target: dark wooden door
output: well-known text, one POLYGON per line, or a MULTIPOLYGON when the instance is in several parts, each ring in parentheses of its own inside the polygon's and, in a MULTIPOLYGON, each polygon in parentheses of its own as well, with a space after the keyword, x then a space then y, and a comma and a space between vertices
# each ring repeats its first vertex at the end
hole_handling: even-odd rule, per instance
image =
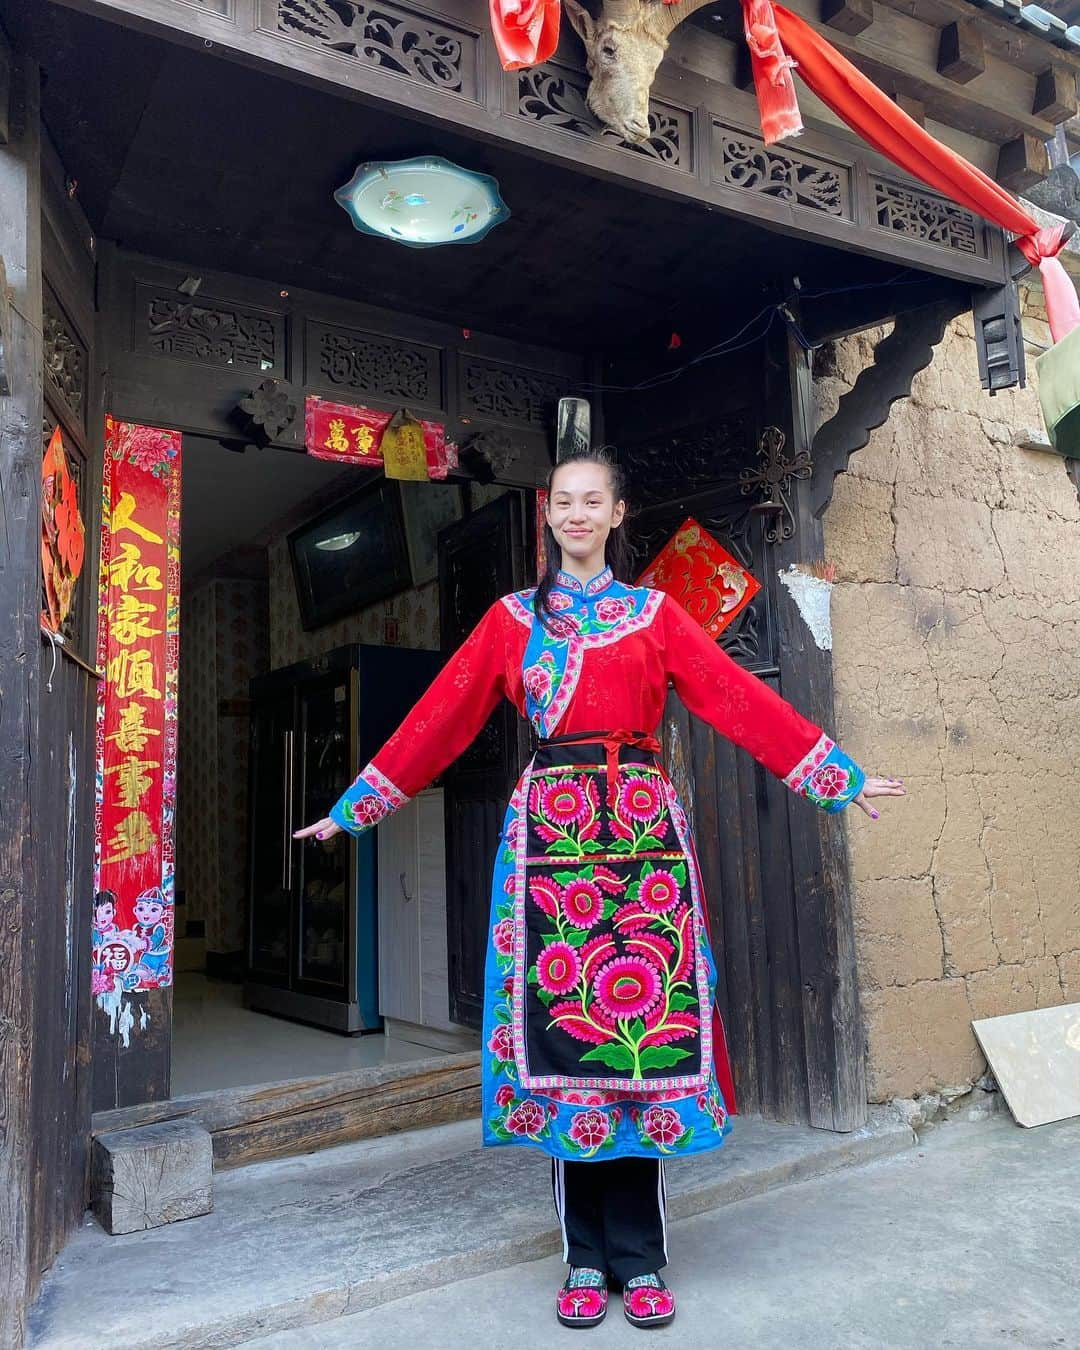
MULTIPOLYGON (((471 746, 446 773, 447 904, 449 1015, 453 1021, 472 1027, 480 1026, 491 872, 506 805, 528 751, 528 730, 508 701, 498 708, 471 746)), ((440 612, 443 649, 448 656, 461 643, 496 597, 525 586, 525 543, 521 497, 511 491, 441 533, 439 542, 440 612)))

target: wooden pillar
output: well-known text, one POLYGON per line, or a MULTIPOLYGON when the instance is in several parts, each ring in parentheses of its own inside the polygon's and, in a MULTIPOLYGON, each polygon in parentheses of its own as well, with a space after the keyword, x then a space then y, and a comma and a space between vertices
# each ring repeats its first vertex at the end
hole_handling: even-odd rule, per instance
POLYGON ((34 1261, 35 1224, 41 1219, 30 1204, 34 1155, 31 1103, 35 1030, 32 1014, 34 982, 51 975, 35 942, 34 913, 39 900, 32 835, 33 771, 38 738, 40 570, 39 544, 43 358, 40 250, 40 143, 38 69, 28 58, 3 50, 0 57, 11 69, 7 134, 0 145, 0 248, 11 296, 7 345, 3 353, 11 395, 0 398, 0 684, 4 709, 0 721, 0 993, 0 1345, 16 1347, 24 1343, 26 1306, 40 1276, 34 1261))
MULTIPOLYGON (((867 1115, 863 1036, 858 997, 849 864, 843 812, 833 816, 810 808, 804 800, 791 796, 788 803, 798 949, 798 975, 801 994, 811 1124, 844 1132, 861 1126, 867 1115)), ((778 606, 780 686, 782 696, 831 735, 835 729, 831 653, 820 650, 785 591, 778 606)), ((768 402, 788 439, 788 455, 810 449, 813 435, 810 365, 807 354, 785 328, 770 344, 766 373, 768 402)), ((795 521, 794 535, 777 543, 772 556, 777 569, 823 557, 823 524, 811 513, 811 482, 791 480, 790 498, 795 521)))

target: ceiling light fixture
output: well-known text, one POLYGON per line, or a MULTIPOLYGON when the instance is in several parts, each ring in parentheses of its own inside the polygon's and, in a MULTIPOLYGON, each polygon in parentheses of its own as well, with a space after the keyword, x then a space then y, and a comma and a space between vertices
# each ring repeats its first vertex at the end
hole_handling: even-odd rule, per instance
POLYGON ((490 176, 469 171, 439 156, 425 156, 394 162, 370 162, 359 165, 350 181, 335 192, 334 197, 350 217, 357 231, 387 238, 410 247, 429 247, 451 243, 477 242, 511 214, 500 195, 497 181, 490 176))

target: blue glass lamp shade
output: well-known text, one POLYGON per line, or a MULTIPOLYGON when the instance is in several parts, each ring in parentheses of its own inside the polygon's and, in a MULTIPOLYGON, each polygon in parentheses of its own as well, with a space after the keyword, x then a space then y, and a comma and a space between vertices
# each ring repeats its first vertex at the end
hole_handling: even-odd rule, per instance
POLYGON ((452 243, 478 242, 510 214, 494 177, 466 170, 441 157, 428 156, 393 162, 372 162, 359 165, 350 181, 334 192, 334 199, 346 210, 356 230, 396 241, 410 247, 429 247, 452 243))

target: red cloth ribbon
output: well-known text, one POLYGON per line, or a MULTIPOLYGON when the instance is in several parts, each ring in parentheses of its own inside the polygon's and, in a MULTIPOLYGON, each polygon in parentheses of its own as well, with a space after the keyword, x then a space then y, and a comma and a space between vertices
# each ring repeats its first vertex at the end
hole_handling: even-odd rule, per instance
POLYGON ((558 745, 603 744, 606 752, 607 803, 610 809, 616 805, 619 765, 619 751, 622 746, 634 746, 658 754, 662 748, 658 740, 650 735, 625 729, 618 729, 605 733, 586 733, 579 737, 558 737, 558 745))
POLYGON ((1042 274, 1049 326, 1055 343, 1080 325, 1080 306, 1075 289, 1058 256, 1065 241, 1065 226, 1041 227, 1008 192, 987 175, 933 137, 805 21, 781 5, 767 0, 743 0, 743 12, 766 144, 802 130, 790 70, 795 67, 808 87, 870 146, 916 178, 998 226, 1020 237, 1015 241, 1027 260, 1042 274))
POLYGON ((560 28, 561 0, 489 0, 490 16, 493 34, 500 61, 504 69, 510 71, 539 64, 549 59, 557 48, 560 28))

